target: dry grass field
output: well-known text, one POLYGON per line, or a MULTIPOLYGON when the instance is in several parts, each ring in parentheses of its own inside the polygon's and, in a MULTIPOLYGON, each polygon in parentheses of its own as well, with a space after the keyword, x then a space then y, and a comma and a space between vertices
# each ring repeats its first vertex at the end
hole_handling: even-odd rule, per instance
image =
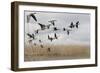
POLYGON ((40 45, 35 46, 33 45, 27 45, 29 46, 25 46, 24 55, 24 61, 38 61, 53 60, 57 60, 72 59, 79 59, 90 58, 90 47, 85 45, 86 46, 82 45, 56 45, 58 46, 53 45, 51 46, 45 45, 45 47, 41 48, 40 45), (47 48, 50 47, 50 49, 47 48))

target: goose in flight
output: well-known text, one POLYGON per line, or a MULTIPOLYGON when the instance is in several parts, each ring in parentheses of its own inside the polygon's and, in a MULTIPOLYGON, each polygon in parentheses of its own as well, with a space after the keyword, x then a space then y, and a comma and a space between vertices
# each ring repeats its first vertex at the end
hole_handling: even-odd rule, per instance
POLYGON ((38 34, 39 32, 38 28, 36 31, 35 29, 35 34, 38 34))
POLYGON ((52 21, 47 21, 50 22, 54 27, 55 25, 55 21, 57 20, 50 20, 52 21))
POLYGON ((55 38, 53 38, 48 35, 48 39, 52 42, 55 38))
POLYGON ((58 39, 56 32, 54 35, 56 40, 57 39, 58 39))
POLYGON ((63 32, 64 31, 67 29, 63 28, 63 32))
POLYGON ((69 27, 71 28, 74 28, 74 25, 72 21, 69 27))
POLYGON ((71 30, 67 29, 67 35, 69 35, 71 30))
POLYGON ((27 33, 28 36, 34 40, 35 39, 35 35, 33 34, 31 34, 27 33))
POLYGON ((27 16, 27 22, 29 22, 31 16, 37 23, 37 19, 35 15, 37 13, 32 13, 28 15, 27 16))
POLYGON ((67 31, 67 35, 69 35, 71 30, 69 29, 63 28, 63 31, 67 31))
POLYGON ((31 17, 36 21, 37 21, 37 19, 35 15, 37 13, 31 13, 30 16, 31 17))
POLYGON ((76 28, 78 28, 80 23, 79 22, 78 20, 76 23, 76 28))
POLYGON ((50 37, 48 34, 48 39, 52 42, 54 39, 58 39, 58 37, 56 33, 55 32, 54 37, 50 37))
POLYGON ((40 23, 37 23, 40 25, 41 29, 41 30, 45 30, 45 25, 40 23))
POLYGON ((61 30, 56 27, 52 28, 55 30, 53 31, 61 30))
POLYGON ((49 29, 51 25, 49 24, 50 25, 46 25, 39 23, 38 22, 39 26, 40 24, 41 30, 45 30, 46 28, 49 29))

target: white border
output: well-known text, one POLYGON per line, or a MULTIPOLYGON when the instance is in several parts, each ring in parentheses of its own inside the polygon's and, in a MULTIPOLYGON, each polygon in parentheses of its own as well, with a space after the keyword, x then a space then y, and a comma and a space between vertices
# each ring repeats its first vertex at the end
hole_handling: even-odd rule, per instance
POLYGON ((70 65, 75 65, 90 64, 95 64, 95 39, 94 41, 95 37, 95 30, 94 32, 95 28, 95 10, 91 9, 83 9, 71 8, 67 8, 53 7, 48 7, 44 6, 46 7, 40 6, 29 6, 25 5, 27 6, 23 5, 20 5, 19 8, 19 51, 18 51, 19 53, 18 58, 19 56, 19 68, 29 68, 33 67, 31 68, 38 67, 42 67, 55 66, 70 65), (91 34, 91 59, 86 59, 72 60, 63 60, 49 61, 39 61, 35 62, 37 61, 33 62, 24 62, 24 13, 23 15, 24 11, 24 10, 28 10, 33 11, 33 10, 38 11, 47 11, 62 12, 66 12, 81 13, 90 13, 91 15, 91 30, 89 31, 93 32, 91 34))

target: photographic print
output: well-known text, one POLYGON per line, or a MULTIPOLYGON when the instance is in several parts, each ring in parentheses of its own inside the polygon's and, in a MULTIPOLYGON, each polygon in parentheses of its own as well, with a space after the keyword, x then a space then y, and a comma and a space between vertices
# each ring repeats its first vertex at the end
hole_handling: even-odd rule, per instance
POLYGON ((27 61, 36 61, 49 60, 53 60, 70 59, 81 59, 90 58, 90 14, 88 13, 76 13, 58 12, 54 12, 40 11, 42 12, 36 11, 24 11, 25 21, 25 45, 24 60, 27 61))
POLYGON ((97 7, 95 6, 76 5, 60 4, 39 3, 26 2, 12 2, 11 5, 11 70, 16 71, 36 70, 53 69, 66 68, 85 67, 97 66, 97 7))

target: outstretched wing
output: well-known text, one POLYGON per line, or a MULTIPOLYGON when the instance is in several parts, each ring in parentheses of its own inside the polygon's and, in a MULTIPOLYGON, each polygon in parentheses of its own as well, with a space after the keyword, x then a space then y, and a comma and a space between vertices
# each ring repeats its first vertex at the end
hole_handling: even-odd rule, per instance
POLYGON ((27 34, 31 39, 32 37, 32 35, 28 33, 27 34))
POLYGON ((30 14, 31 17, 36 21, 37 21, 36 16, 34 14, 30 14))
POLYGON ((44 24, 38 23, 40 26, 42 31, 43 30, 44 30, 46 26, 44 24))

